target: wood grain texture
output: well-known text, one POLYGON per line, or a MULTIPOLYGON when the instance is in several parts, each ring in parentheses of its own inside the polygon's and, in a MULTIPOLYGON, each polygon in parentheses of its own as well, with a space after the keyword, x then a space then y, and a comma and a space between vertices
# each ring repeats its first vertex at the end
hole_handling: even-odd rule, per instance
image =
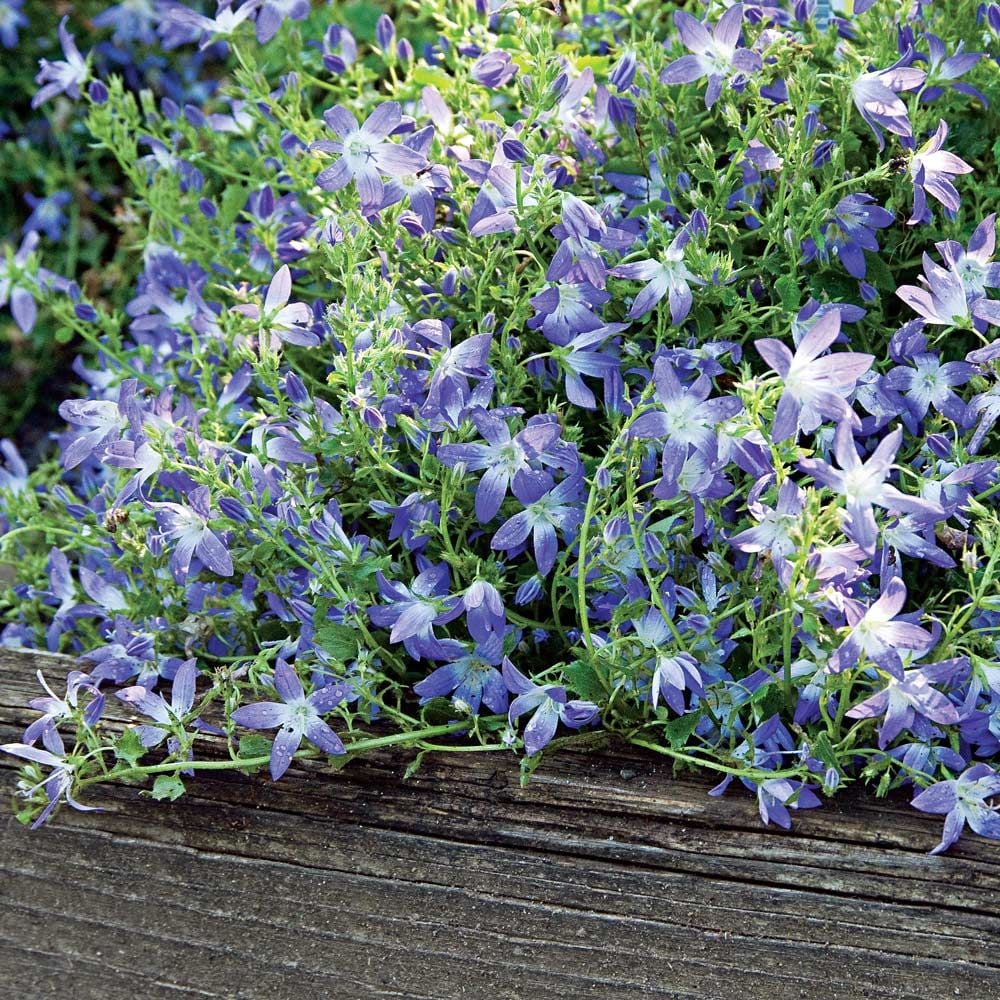
MULTIPOLYGON (((334 775, 312 762, 298 764, 276 785, 267 777, 202 772, 176 804, 157 803, 127 787, 100 788, 87 800, 103 813, 61 812, 53 826, 33 833, 0 818, 0 995, 21 999, 71 995, 81 1000, 149 998, 357 998, 551 1000, 572 997, 720 1000, 1000 1000, 1000 848, 970 837, 945 858, 924 853, 938 840, 939 824, 904 805, 852 795, 797 817, 793 833, 760 826, 753 798, 735 790, 722 799, 708 798, 704 781, 674 779, 664 761, 624 751, 613 755, 558 754, 546 761, 523 791, 513 759, 483 753, 430 755, 413 778, 402 781, 408 754, 385 754, 354 762, 334 775)), ((38 665, 56 677, 69 663, 0 651, 0 743, 16 738, 33 713, 24 709, 38 665)), ((12 786, 11 759, 0 761, 4 799, 12 786)))

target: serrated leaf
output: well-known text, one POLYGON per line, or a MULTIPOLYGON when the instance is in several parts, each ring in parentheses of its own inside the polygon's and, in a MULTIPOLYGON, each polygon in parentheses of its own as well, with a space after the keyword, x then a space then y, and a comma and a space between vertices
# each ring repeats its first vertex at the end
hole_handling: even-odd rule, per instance
POLYGON ((585 700, 596 702, 601 700, 606 693, 599 676, 593 666, 581 660, 577 660, 569 664, 563 671, 567 686, 585 700))
POLYGON ((794 276, 787 274, 775 281, 775 287, 783 307, 790 312, 797 312, 801 299, 801 292, 798 281, 794 276))
POLYGON ((159 801, 163 800, 174 801, 184 794, 186 788, 180 778, 175 775, 168 775, 164 774, 157 777, 150 793, 152 798, 159 801))
POLYGON ((249 734, 240 737, 239 742, 239 758, 246 759, 267 756, 271 755, 272 741, 262 735, 256 734, 249 734))
POLYGON ((130 728, 125 730, 119 738, 115 746, 115 752, 117 759, 125 761, 130 766, 134 767, 147 751, 147 748, 143 747, 135 730, 130 728))
POLYGON ((663 729, 672 749, 679 750, 686 746, 687 742, 697 727, 700 717, 699 713, 693 712, 672 720, 665 724, 663 729))
POLYGON ((348 626, 327 622, 316 629, 315 641, 318 646, 335 658, 344 661, 356 659, 358 652, 358 644, 355 631, 348 626))

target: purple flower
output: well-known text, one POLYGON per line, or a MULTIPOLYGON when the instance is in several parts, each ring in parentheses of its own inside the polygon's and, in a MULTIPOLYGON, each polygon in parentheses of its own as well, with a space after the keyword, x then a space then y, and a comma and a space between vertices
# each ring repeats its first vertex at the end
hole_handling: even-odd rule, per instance
POLYGON ((930 103, 942 95, 946 87, 979 100, 984 106, 988 106, 988 101, 978 89, 966 83, 956 83, 952 82, 972 69, 983 56, 981 52, 964 52, 964 40, 959 42, 954 54, 948 56, 944 42, 934 34, 926 33, 922 36, 928 44, 929 54, 927 61, 927 81, 920 93, 921 102, 930 103))
POLYGON ((960 206, 960 197, 951 180, 955 175, 971 173, 974 169, 963 160, 942 148, 948 133, 948 124, 942 118, 934 135, 914 153, 909 166, 914 188, 914 208, 907 225, 915 225, 932 220, 926 203, 925 192, 935 198, 951 212, 957 212, 960 206))
MULTIPOLYGON (((198 673, 195 659, 188 659, 178 669, 173 680, 169 704, 160 694, 150 691, 147 686, 137 685, 124 688, 115 693, 118 698, 155 721, 159 725, 141 725, 133 728, 143 747, 154 747, 184 723, 194 704, 195 686, 198 673)), ((171 746, 171 752, 175 752, 176 746, 171 746)))
POLYGON ((12 263, 8 261, 5 254, 0 256, 0 308, 9 303, 10 313, 18 327, 26 334, 31 332, 37 317, 37 308, 33 293, 33 285, 24 270, 30 256, 38 246, 40 236, 34 231, 29 231, 24 237, 18 250, 14 253, 12 263))
POLYGON ((457 709, 467 711, 472 715, 478 714, 482 702, 492 711, 498 714, 505 713, 508 708, 508 690, 498 667, 502 659, 502 641, 477 645, 474 651, 436 669, 423 680, 414 685, 414 690, 420 697, 420 703, 424 704, 434 697, 441 697, 451 694, 453 703, 457 709))
MULTIPOLYGON (((918 352, 911 356, 912 365, 900 365, 889 371, 885 377, 885 385, 890 389, 903 393, 907 400, 909 412, 918 420, 923 420, 932 404, 940 412, 959 425, 964 422, 966 405, 953 390, 956 386, 965 385, 975 372, 975 366, 965 361, 942 362, 940 355, 932 352, 918 352)), ((913 433, 916 429, 915 425, 908 427, 913 433)), ((904 422, 907 416, 904 412, 904 422)))
POLYGON ((276 350, 280 342, 307 347, 317 346, 320 342, 318 336, 307 328, 313 323, 313 311, 304 303, 287 304, 293 290, 289 266, 284 264, 275 274, 268 287, 262 308, 252 304, 242 303, 232 307, 232 310, 262 323, 262 334, 270 334, 271 349, 276 350))
POLYGON ((1000 776, 987 763, 977 763, 966 770, 956 779, 941 781, 925 789, 911 800, 911 805, 923 812, 947 814, 941 842, 929 853, 936 854, 945 851, 958 840, 966 823, 979 835, 992 839, 1000 839, 1000 816, 995 805, 988 805, 985 800, 1000 794, 1000 776))
POLYGON ((863 74, 854 81, 851 89, 854 102, 862 117, 876 136, 880 150, 884 148, 884 138, 881 128, 904 138, 912 138, 912 129, 906 105, 897 97, 898 93, 917 89, 924 83, 926 76, 923 70, 904 65, 902 60, 887 69, 863 74))
POLYGON ((929 501, 907 495, 886 482, 902 439, 902 430, 898 427, 881 441, 871 456, 863 463, 859 457, 848 423, 840 423, 834 441, 834 454, 840 468, 835 468, 821 459, 804 459, 799 462, 799 468, 846 499, 847 521, 845 527, 846 534, 869 556, 874 555, 878 531, 872 504, 903 513, 909 512, 943 518, 945 513, 940 506, 929 501))
POLYGON ((685 712, 684 694, 687 690, 700 697, 704 695, 703 680, 697 661, 690 653, 684 652, 668 655, 664 652, 674 641, 669 625, 658 608, 649 608, 641 617, 633 621, 635 636, 644 648, 656 651, 655 665, 650 686, 650 700, 655 710, 661 697, 678 715, 685 712))
POLYGON ((399 582, 389 581, 379 572, 376 577, 380 595, 389 604, 374 606, 368 609, 369 619, 378 627, 391 629, 390 642, 403 642, 408 654, 415 659, 450 659, 455 648, 462 649, 458 644, 440 641, 433 633, 433 626, 447 624, 462 614, 463 609, 460 597, 448 595, 450 576, 447 564, 429 565, 414 579, 409 587, 399 582))
POLYGON ((475 580, 464 593, 462 602, 470 634, 477 642, 484 643, 489 641, 494 637, 503 637, 506 629, 506 617, 504 604, 501 594, 494 585, 484 580, 475 580))
POLYGON ((810 328, 799 344, 794 356, 782 342, 769 338, 755 341, 755 347, 768 363, 782 378, 784 389, 775 412, 773 435, 775 442, 781 442, 802 432, 811 433, 818 428, 824 418, 846 422, 859 428, 861 423, 845 399, 856 389, 857 380, 871 367, 875 357, 868 354, 844 352, 819 357, 839 337, 841 324, 840 312, 832 310, 821 316, 810 328))
POLYGON ((480 56, 473 65, 471 71, 472 78, 478 83, 491 89, 498 89, 511 81, 518 72, 518 67, 514 62, 510 54, 504 50, 500 49, 488 52, 480 56))
POLYGON ((21 228, 26 235, 33 231, 41 232, 54 242, 59 240, 68 221, 64 208, 72 202, 72 195, 67 191, 57 191, 46 197, 38 197, 29 192, 25 194, 25 200, 33 210, 21 228))
POLYGON ((705 106, 710 109, 721 94, 723 83, 728 79, 755 72, 761 68, 761 58, 750 49, 738 47, 743 15, 743 4, 737 4, 725 11, 710 34, 705 24, 684 11, 674 11, 674 20, 682 43, 694 54, 682 56, 667 66, 660 74, 660 83, 668 85, 689 83, 708 76, 708 86, 705 97, 705 106))
POLYGON ((615 379, 619 375, 620 365, 616 347, 599 348, 604 341, 627 328, 627 324, 610 324, 577 335, 566 345, 553 347, 552 357, 564 375, 566 394, 571 403, 586 409, 596 409, 597 403, 593 391, 583 382, 582 375, 602 378, 604 382, 605 405, 613 405, 615 379))
POLYGON ((922 286, 902 285, 896 290, 896 295, 914 309, 927 323, 968 329, 972 327, 981 331, 989 324, 1000 325, 1000 303, 981 295, 969 301, 962 278, 954 271, 940 267, 924 252, 923 257, 924 274, 918 278, 922 286))
POLYGON ((846 604, 846 612, 851 631, 831 657, 826 672, 839 673, 854 666, 863 655, 896 678, 901 680, 904 676, 899 650, 912 650, 917 655, 927 652, 934 644, 934 637, 924 629, 908 621, 896 619, 905 604, 907 592, 903 581, 897 577, 892 577, 880 597, 868 608, 852 600, 846 604))
POLYGON ((513 486, 515 496, 527 508, 505 521, 493 536, 491 546, 494 550, 511 552, 520 549, 531 534, 535 560, 539 574, 546 577, 555 564, 558 548, 557 527, 566 538, 572 535, 582 519, 579 503, 583 482, 582 473, 569 477, 549 491, 543 483, 531 479, 513 486))
POLYGON ((0 0, 0 43, 8 50, 16 48, 18 44, 18 29, 27 26, 29 22, 22 12, 23 0, 0 0))
POLYGON ((265 0, 256 18, 256 33, 257 41, 261 44, 267 44, 277 33, 285 19, 302 20, 309 16, 310 6, 309 0, 265 0))
POLYGON ((30 797, 40 786, 44 789, 48 802, 44 809, 32 825, 32 829, 36 829, 47 821, 59 803, 64 800, 75 809, 83 811, 96 811, 97 807, 84 806, 74 799, 72 791, 75 780, 75 763, 67 759, 61 736, 53 730, 46 750, 20 743, 0 745, 0 752, 4 752, 36 764, 53 768, 52 772, 38 785, 18 792, 22 797, 30 797))
POLYGON ((505 657, 502 664, 502 676, 511 692, 517 695, 509 707, 508 717, 511 725, 524 713, 534 712, 524 731, 524 743, 527 754, 532 755, 543 749, 552 739, 560 722, 573 729, 578 729, 592 722, 598 716, 598 706, 591 702, 579 700, 569 700, 564 687, 555 685, 536 685, 526 677, 505 657))
POLYGON ((770 508, 753 499, 748 501, 748 509, 760 523, 733 536, 730 540, 730 544, 741 551, 750 553, 763 552, 775 559, 785 558, 795 551, 797 544, 791 533, 799 526, 803 508, 803 491, 790 479, 785 479, 780 488, 775 508, 770 508))
POLYGON ((35 79, 40 88, 33 97, 31 103, 32 108, 36 108, 50 98, 62 93, 74 100, 80 99, 80 88, 87 80, 89 73, 88 67, 66 27, 68 16, 64 16, 60 22, 58 32, 60 43, 66 59, 53 62, 42 58, 39 62, 40 70, 35 79))
POLYGON ((664 462, 683 464, 690 446, 707 455, 714 454, 716 442, 716 429, 720 423, 736 415, 742 408, 742 403, 735 395, 708 399, 712 387, 710 379, 701 375, 688 388, 682 385, 671 362, 663 356, 655 361, 653 375, 656 397, 662 408, 646 412, 635 420, 629 432, 632 439, 651 438, 664 441, 664 462))
POLYGON ((865 194, 852 194, 841 199, 833 211, 832 216, 821 228, 824 239, 824 246, 821 250, 810 236, 802 241, 803 261, 807 263, 817 257, 826 262, 832 256, 837 257, 851 276, 861 280, 867 273, 865 251, 877 253, 880 248, 874 231, 890 226, 894 220, 894 215, 875 203, 872 196, 865 194))
POLYGON ((383 175, 394 177, 417 173, 428 166, 427 157, 408 147, 387 141, 387 137, 401 124, 402 114, 399 102, 385 102, 377 107, 361 126, 350 111, 341 105, 328 109, 323 116, 328 127, 338 136, 338 140, 321 140, 312 144, 311 148, 340 155, 340 159, 317 175, 316 182, 325 191, 335 191, 345 187, 353 177, 357 187, 363 215, 371 215, 382 207, 384 194, 383 175))
POLYGON ((88 674, 78 670, 70 671, 66 679, 66 693, 64 697, 57 696, 48 685, 39 669, 35 674, 48 696, 33 699, 28 703, 31 708, 43 713, 41 717, 32 722, 26 729, 22 738, 25 745, 34 745, 40 737, 48 744, 54 736, 58 722, 73 717, 80 709, 79 700, 81 689, 93 696, 81 716, 84 726, 93 727, 103 710, 105 699, 88 674))
POLYGON ((154 509, 158 524, 164 537, 176 542, 169 564, 177 583, 182 583, 188 578, 192 557, 197 556, 208 570, 221 576, 231 576, 234 571, 232 559, 224 542, 209 527, 208 523, 211 516, 209 488, 201 485, 187 495, 188 505, 170 502, 149 502, 149 506, 154 509))
POLYGON ((340 739, 321 717, 331 711, 348 696, 348 686, 343 683, 335 683, 319 688, 307 697, 297 674, 285 660, 278 659, 274 673, 274 687, 282 702, 261 702, 243 706, 232 712, 232 721, 247 728, 261 730, 281 727, 274 740, 270 756, 270 772, 274 781, 278 780, 287 770, 304 737, 322 752, 331 755, 342 755, 347 751, 340 739))
POLYGON ((681 229, 664 252, 661 259, 649 259, 619 265, 610 270, 610 275, 626 279, 647 281, 646 285, 634 299, 629 315, 635 319, 646 314, 666 295, 669 303, 672 325, 680 325, 689 314, 693 300, 690 284, 705 285, 704 281, 692 273, 684 263, 683 250, 691 236, 686 229, 681 229))
POLYGON ((542 482, 546 489, 551 485, 551 478, 547 473, 532 466, 556 444, 561 434, 561 427, 556 420, 536 419, 513 437, 506 422, 498 415, 477 409, 470 417, 487 444, 478 443, 443 445, 438 449, 437 458, 445 465, 451 467, 461 464, 469 471, 486 470, 477 487, 475 505, 477 519, 484 524, 492 520, 498 512, 513 481, 523 487, 529 481, 536 480, 542 482))
POLYGON ((960 279, 970 302, 985 295, 986 289, 1000 287, 1000 264, 992 262, 996 244, 996 213, 991 213, 974 230, 966 250, 958 241, 948 240, 934 244, 947 265, 960 279))
POLYGON ((610 293, 587 282, 571 283, 559 282, 548 286, 530 300, 537 312, 526 324, 531 329, 541 329, 546 338, 556 344, 566 344, 577 334, 587 332, 602 326, 603 322, 597 312, 610 298, 610 293))

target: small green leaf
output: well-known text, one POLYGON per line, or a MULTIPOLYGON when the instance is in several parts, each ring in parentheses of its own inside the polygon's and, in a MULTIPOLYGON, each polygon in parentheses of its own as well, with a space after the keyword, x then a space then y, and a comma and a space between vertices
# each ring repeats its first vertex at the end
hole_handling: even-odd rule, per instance
POLYGON ((338 660, 346 661, 356 659, 358 652, 358 644, 355 631, 348 626, 327 622, 317 628, 315 639, 316 644, 338 660))
POLYGON ((695 730, 700 718, 700 713, 693 712, 672 720, 664 725, 664 732, 670 744, 672 749, 678 750, 686 746, 688 740, 695 730))
POLYGON ((241 759, 246 759, 260 757, 269 756, 272 748, 272 741, 261 735, 257 734, 249 734, 240 737, 239 742, 239 755, 241 759))
POLYGON ((790 312, 797 312, 801 299, 801 292, 798 280, 790 274, 785 274, 774 283, 783 307, 790 312))
POLYGON ((568 687, 585 700, 597 702, 605 696, 606 692, 594 667, 581 660, 576 660, 568 665, 564 670, 564 674, 568 687))
POLYGON ((117 741, 115 748, 116 757, 126 762, 129 766, 134 767, 147 751, 142 745, 135 730, 131 728, 124 731, 117 741))
POLYGON ((186 788, 180 778, 175 775, 162 774, 157 777, 150 793, 153 799, 160 801, 165 800, 174 801, 184 794, 186 788))

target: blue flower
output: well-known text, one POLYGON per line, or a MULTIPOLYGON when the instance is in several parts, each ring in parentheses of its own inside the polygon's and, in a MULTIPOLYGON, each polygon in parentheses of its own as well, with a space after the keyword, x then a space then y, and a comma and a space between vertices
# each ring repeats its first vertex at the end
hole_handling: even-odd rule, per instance
POLYGON ((273 780, 278 780, 287 770, 304 737, 325 754, 342 755, 347 751, 340 739, 321 717, 331 711, 348 696, 347 684, 336 683, 321 687, 306 697, 301 681, 287 661, 278 659, 274 673, 274 687, 282 702, 259 702, 238 708, 230 714, 233 722, 250 729, 280 729, 274 740, 270 756, 270 772, 273 780))
POLYGON ((987 804, 986 799, 1000 795, 1000 776, 987 763, 977 763, 962 773, 958 778, 938 782, 923 790, 911 801, 911 805, 923 812, 947 814, 941 842, 929 853, 937 854, 946 850, 958 840, 966 823, 977 833, 990 839, 1000 840, 1000 816, 995 805, 987 804))
POLYGON ((529 680, 505 657, 502 664, 502 676, 508 687, 517 696, 510 705, 508 715, 511 726, 522 714, 533 713, 524 731, 524 743, 527 754, 532 755, 543 749, 552 739, 560 721, 569 728, 578 729, 595 720, 599 710, 597 704, 581 700, 570 700, 564 687, 556 685, 536 685, 529 680))
POLYGON ((514 485, 514 494, 526 509, 506 520, 496 532, 490 545, 493 549, 510 553, 521 549, 531 534, 534 556, 539 574, 544 577, 548 575, 555 563, 558 549, 557 527, 566 539, 572 535, 582 519, 579 503, 583 484, 582 473, 568 478, 549 491, 543 484, 532 481, 514 485))

